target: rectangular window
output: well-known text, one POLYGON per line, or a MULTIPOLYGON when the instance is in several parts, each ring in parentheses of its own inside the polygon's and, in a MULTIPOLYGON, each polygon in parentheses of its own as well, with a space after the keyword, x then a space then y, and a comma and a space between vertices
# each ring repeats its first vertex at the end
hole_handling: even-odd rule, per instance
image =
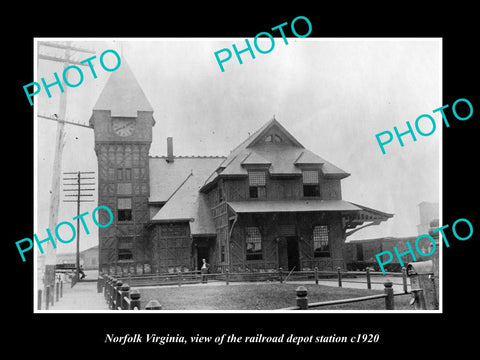
POLYGON ((225 200, 224 195, 223 183, 221 182, 219 182, 218 185, 218 203, 220 203, 224 201, 225 200))
POLYGON ((131 180, 131 168, 117 168, 117 180, 121 181, 126 180, 128 181, 131 180))
POLYGON ((251 171, 248 173, 249 181, 249 194, 250 198, 257 198, 264 199, 266 196, 266 171, 251 171))
POLYGON ((356 249, 357 261, 364 261, 363 250, 363 244, 356 244, 356 249))
POLYGON ((133 259, 133 237, 118 237, 118 261, 132 261, 133 259))
POLYGON ((261 233, 257 227, 246 227, 246 260, 262 260, 262 248, 261 233))
POLYGON ((125 174, 124 179, 128 181, 131 180, 131 168, 125 168, 124 171, 125 169, 124 176, 125 174))
POLYGON ((120 221, 131 221, 132 219, 132 209, 131 198, 118 198, 117 201, 117 220, 120 221))
POLYGON ((223 245, 221 245, 221 261, 222 263, 225 262, 225 246, 223 245))
POLYGON ((314 255, 314 257, 330 257, 329 244, 328 226, 324 225, 319 226, 315 226, 313 232, 314 255))
POLYGON ((129 249, 118 249, 118 261, 132 261, 133 259, 133 255, 131 250, 129 249))
POLYGON ((302 171, 303 189, 304 197, 320 197, 319 180, 318 171, 312 171, 308 170, 310 171, 302 171))

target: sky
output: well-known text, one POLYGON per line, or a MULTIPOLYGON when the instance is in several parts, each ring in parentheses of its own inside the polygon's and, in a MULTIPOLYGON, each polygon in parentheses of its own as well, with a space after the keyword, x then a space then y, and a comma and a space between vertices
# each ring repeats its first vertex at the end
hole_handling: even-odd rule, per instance
MULTIPOLYGON (((357 232, 350 238, 365 239, 386 236, 416 236, 419 221, 418 204, 423 201, 440 202, 441 171, 440 164, 442 124, 440 114, 431 112, 442 105, 441 53, 442 45, 440 38, 402 39, 288 38, 288 45, 276 37, 274 49, 269 54, 260 54, 254 49, 256 58, 252 59, 248 52, 242 55, 243 65, 234 57, 223 64, 226 72, 221 72, 214 55, 216 51, 236 45, 240 49, 245 48, 245 38, 167 39, 74 39, 73 45, 94 50, 97 57, 92 62, 97 74, 95 79, 88 68, 82 68, 85 80, 76 88, 67 88, 67 120, 88 124, 94 106, 110 74, 100 66, 99 57, 106 50, 114 48, 129 65, 154 110, 155 125, 150 155, 166 155, 166 137, 173 137, 175 155, 225 155, 274 116, 302 145, 350 174, 342 183, 342 198, 346 200, 395 215, 386 222, 357 232), (382 131, 407 130, 406 121, 413 125, 421 114, 430 114, 436 121, 438 127, 432 135, 425 137, 417 135, 416 143, 408 136, 403 137, 406 146, 401 147, 396 139, 386 147, 386 155, 382 154, 374 136, 382 131)), ((36 185, 35 229, 40 239, 46 238, 56 129, 56 122, 40 118, 35 118, 36 142, 36 185)), ((97 159, 94 151, 93 130, 66 124, 66 136, 63 154, 62 171, 97 171, 97 159)), ((59 112, 60 89, 52 86, 50 99, 43 89, 35 98, 35 112, 48 116, 59 112)), ((53 82, 55 71, 61 78, 62 64, 39 59, 36 63, 36 81, 53 82)), ((91 234, 81 233, 80 251, 98 244, 98 231, 91 218, 85 217, 91 234)), ((61 202, 58 221, 71 221, 76 214, 76 204, 61 202)), ((74 252, 76 247, 73 241, 69 244, 58 243, 57 253, 74 252)), ((61 56, 61 51, 39 45, 37 52, 61 56)), ((83 203, 81 210, 91 213, 97 203, 83 203)), ((92 54, 74 53, 75 60, 84 60, 92 54)), ((427 122, 419 125, 425 133, 432 127, 427 122)), ((259 42, 261 49, 268 49, 269 39, 259 42)), ((111 66, 113 57, 105 56, 106 66, 111 66)), ((78 79, 72 70, 70 81, 74 84, 78 79)), ((36 39, 64 41, 69 39, 36 39)))

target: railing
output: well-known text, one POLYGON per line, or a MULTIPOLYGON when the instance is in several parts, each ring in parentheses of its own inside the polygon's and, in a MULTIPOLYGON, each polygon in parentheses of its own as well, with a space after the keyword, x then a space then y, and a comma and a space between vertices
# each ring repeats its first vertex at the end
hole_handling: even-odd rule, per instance
POLYGON ((372 280, 372 276, 381 275, 385 275, 391 277, 401 277, 404 292, 408 291, 407 273, 404 267, 400 273, 390 272, 383 273, 371 271, 368 267, 366 271, 343 271, 339 266, 336 271, 320 271, 316 268, 308 271, 285 271, 281 268, 276 271, 254 272, 231 272, 227 269, 221 273, 213 273, 203 274, 199 271, 193 271, 169 273, 163 273, 139 275, 113 276, 118 280, 128 283, 131 286, 157 286, 176 285, 181 286, 185 284, 197 284, 202 282, 215 281, 223 281, 227 283, 234 282, 270 282, 277 281, 281 283, 288 281, 314 281, 316 285, 320 281, 328 281, 337 282, 339 287, 342 287, 344 283, 348 282, 363 283, 358 279, 364 277, 366 288, 371 289, 373 284, 384 284, 381 282, 372 280))
POLYGON ((299 286, 296 290, 296 306, 287 308, 279 309, 277 310, 306 310, 314 308, 331 306, 336 305, 349 304, 351 303, 367 301, 385 298, 385 310, 395 310, 394 296, 404 295, 408 295, 412 293, 406 292, 398 293, 394 293, 393 284, 390 280, 384 283, 384 294, 380 294, 361 297, 328 301, 312 303, 308 304, 308 290, 303 286, 299 286))
POLYGON ((37 289, 37 309, 40 310, 42 309, 42 299, 44 300, 45 310, 49 310, 50 306, 54 306, 55 301, 58 302, 63 296, 63 280, 58 276, 56 276, 55 283, 54 285, 49 285, 45 287, 45 293, 44 295, 42 289, 37 289))
MULTIPOLYGON (((416 289, 408 291, 407 281, 405 268, 403 268, 401 273, 385 273, 391 276, 401 276, 403 279, 403 292, 394 293, 392 281, 383 282, 385 294, 379 294, 354 298, 312 303, 308 304, 307 289, 303 285, 296 288, 296 306, 277 310, 304 310, 314 308, 352 303, 385 298, 385 310, 395 310, 394 296, 412 295, 412 303, 417 310, 426 310, 424 294, 422 289, 416 289)), ((98 289, 98 293, 103 290, 106 302, 111 310, 141 310, 140 292, 136 289, 131 290, 129 285, 118 278, 108 275, 104 275, 99 278, 98 289)), ((189 277, 194 276, 195 281, 200 282, 208 282, 208 280, 225 281, 227 286, 232 281, 237 281, 236 277, 244 281, 246 276, 250 276, 252 281, 258 280, 261 275, 276 276, 280 283, 284 283, 284 276, 286 273, 281 269, 276 273, 229 273, 229 272, 214 274, 201 274, 197 272, 180 273, 174 274, 172 281, 179 286, 182 286, 189 277)), ((320 272, 316 269, 312 272, 303 271, 298 273, 309 276, 313 273, 313 279, 317 285, 320 277, 324 275, 333 275, 333 281, 338 281, 338 284, 341 288, 343 279, 341 275, 366 275, 367 283, 367 288, 371 289, 372 282, 370 276, 380 274, 380 272, 370 272, 367 268, 367 272, 343 272, 339 269, 335 272, 320 272)), ((143 308, 146 310, 161 310, 161 304, 156 300, 152 300, 143 308)), ((148 276, 158 285, 158 279, 165 275, 148 276)), ((138 280, 139 276, 130 276, 129 280, 138 280)), ((171 278, 173 274, 168 274, 171 278)), ((270 276, 269 280, 274 279, 270 276)), ((147 276, 141 276, 143 278, 147 276)))

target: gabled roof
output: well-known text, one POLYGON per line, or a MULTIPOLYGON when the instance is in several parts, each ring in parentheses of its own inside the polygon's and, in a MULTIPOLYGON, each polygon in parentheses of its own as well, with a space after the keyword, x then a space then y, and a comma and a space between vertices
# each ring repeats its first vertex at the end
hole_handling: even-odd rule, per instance
POLYGON ((204 181, 204 175, 201 171, 198 175, 192 171, 168 200, 164 206, 152 217, 151 222, 158 222, 187 221, 190 223, 190 230, 192 235, 215 235, 215 228, 208 204, 204 194, 200 193, 199 190, 204 181))
POLYGON ((111 110, 111 117, 137 117, 137 111, 145 111, 154 112, 152 107, 125 59, 122 59, 122 63, 118 69, 112 72, 92 111, 99 110, 111 110))
POLYGON ((241 162, 242 165, 271 165, 271 162, 267 160, 256 152, 249 152, 247 155, 241 162))
POLYGON ((216 172, 211 173, 205 183, 205 187, 212 183, 218 176, 246 176, 248 173, 248 165, 266 165, 271 175, 301 175, 303 165, 317 166, 322 172, 325 177, 342 178, 351 175, 317 155, 306 149, 275 119, 271 119, 234 149, 218 168, 216 172), (282 142, 277 142, 273 141, 269 142, 265 141, 270 136, 278 136, 282 142))
POLYGON ((166 202, 185 180, 190 173, 194 173, 196 178, 201 178, 202 183, 210 176, 226 157, 180 157, 176 156, 173 162, 167 162, 165 157, 149 157, 150 192, 149 202, 157 202, 162 203, 166 202))
POLYGON ((299 165, 322 165, 324 164, 324 160, 322 159, 317 155, 305 149, 305 151, 302 151, 299 157, 295 160, 294 164, 299 165))

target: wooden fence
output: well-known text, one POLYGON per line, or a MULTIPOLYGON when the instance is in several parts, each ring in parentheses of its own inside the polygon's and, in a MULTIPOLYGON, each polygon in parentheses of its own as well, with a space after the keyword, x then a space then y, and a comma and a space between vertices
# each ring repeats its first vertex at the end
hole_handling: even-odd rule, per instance
POLYGON ((321 281, 329 281, 336 282, 340 288, 347 282, 364 283, 358 280, 363 280, 367 289, 371 289, 373 284, 384 284, 381 282, 372 280, 372 276, 380 275, 402 278, 403 289, 406 293, 408 290, 408 284, 405 266, 401 272, 387 272, 384 274, 381 272, 375 272, 368 269, 365 271, 345 271, 338 267, 336 271, 320 271, 316 268, 309 271, 295 271, 291 272, 285 271, 281 268, 277 271, 259 272, 234 272, 230 273, 227 268, 223 273, 215 273, 201 274, 200 271, 192 271, 169 273, 162 273, 139 275, 108 275, 114 278, 135 287, 148 286, 155 286, 193 284, 212 281, 216 282, 221 281, 227 284, 231 282, 277 282, 300 281, 305 282, 312 281, 317 284, 321 281))
POLYGON ((395 296, 406 295, 410 295, 411 293, 406 291, 399 293, 394 293, 393 284, 390 280, 384 283, 384 294, 380 294, 361 297, 344 299, 320 302, 312 303, 308 304, 308 293, 307 289, 303 286, 299 286, 296 290, 296 306, 287 308, 279 309, 280 310, 306 310, 314 308, 346 304, 366 301, 385 298, 385 310, 395 310, 394 299, 395 296))
POLYGON ((63 281, 60 277, 56 276, 54 284, 45 286, 45 293, 40 289, 37 290, 37 310, 42 310, 42 300, 44 300, 44 304, 45 310, 49 310, 50 306, 54 306, 55 302, 59 302, 59 299, 63 297, 63 281))
MULTIPOLYGON (((316 285, 321 280, 337 281, 339 287, 351 277, 365 276, 367 290, 371 288, 372 283, 381 283, 371 281, 371 275, 384 275, 380 272, 371 272, 368 268, 366 272, 354 271, 343 271, 339 268, 336 272, 328 271, 310 271, 286 272, 281 269, 277 272, 259 273, 229 273, 227 269, 224 273, 204 274, 197 272, 183 272, 163 274, 155 274, 120 277, 114 277, 110 275, 104 275, 99 278, 98 289, 99 293, 103 290, 106 302, 111 310, 141 310, 140 292, 136 289, 130 290, 130 286, 146 286, 179 285, 213 281, 224 281, 226 285, 235 281, 278 281, 282 283, 295 280, 313 280, 316 285)), ((308 304, 307 289, 303 286, 299 286, 296 291, 296 306, 278 310, 301 310, 385 298, 385 310, 394 310, 394 297, 402 295, 412 295, 416 309, 426 310, 423 289, 408 290, 406 269, 402 268, 402 273, 386 273, 385 275, 402 278, 403 292, 393 293, 393 281, 382 282, 385 293, 369 296, 314 303, 308 304)), ((156 300, 152 300, 143 309, 148 310, 161 310, 161 306, 156 300)))

